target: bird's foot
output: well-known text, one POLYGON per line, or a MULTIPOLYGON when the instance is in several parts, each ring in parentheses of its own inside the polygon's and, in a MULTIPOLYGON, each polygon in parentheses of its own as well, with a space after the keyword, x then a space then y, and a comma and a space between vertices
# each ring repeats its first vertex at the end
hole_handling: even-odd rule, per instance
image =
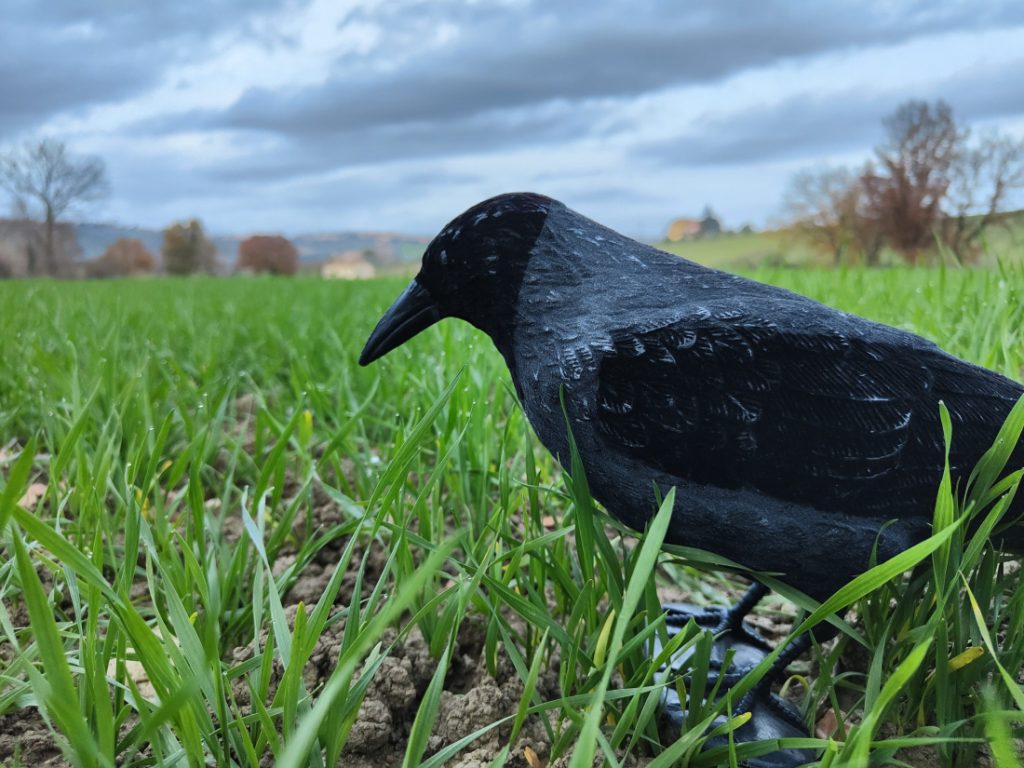
MULTIPOLYGON (((734 707, 733 715, 749 711, 750 719, 731 734, 734 744, 790 738, 808 738, 808 729, 799 712, 791 703, 771 692, 769 686, 758 686, 741 699, 740 706, 734 707)), ((675 687, 670 686, 665 689, 660 708, 660 722, 662 737, 667 741, 676 740, 683 731, 687 716, 686 705, 681 702, 675 687)), ((748 758, 740 763, 746 768, 795 768, 816 759, 816 750, 787 748, 748 758)), ((729 736, 721 735, 707 740, 704 745, 705 751, 728 746, 729 736)), ((728 675, 736 680, 724 681, 718 692, 720 697, 741 675, 728 675)), ((711 724, 711 730, 727 722, 727 715, 722 715, 711 724)))
MULTIPOLYGON (((712 670, 729 673, 754 667, 764 659, 772 649, 744 620, 751 610, 769 590, 755 581, 741 599, 728 609, 714 606, 702 608, 687 604, 678 603, 666 604, 662 606, 666 613, 666 621, 669 639, 684 629, 691 618, 699 628, 711 631, 715 637, 712 643, 709 663, 712 670), (721 670, 728 651, 733 652, 729 669, 721 670)), ((683 668, 693 652, 689 649, 672 657, 670 666, 675 669, 683 668)), ((660 647, 655 649, 655 653, 660 652, 660 647)))
MULTIPOLYGON (((684 629, 691 619, 701 629, 710 631, 714 636, 709 659, 710 669, 728 673, 752 668, 761 662, 773 648, 748 624, 734 614, 732 610, 714 606, 704 608, 687 604, 671 603, 662 606, 666 613, 667 634, 669 640, 684 629), (721 670, 729 650, 733 653, 728 669, 721 670)), ((691 647, 673 656, 669 665, 674 669, 685 668, 695 649, 691 647)), ((656 646, 655 655, 662 649, 656 646)))
MULTIPOLYGON (((684 629, 691 619, 699 627, 714 634, 709 656, 707 690, 712 690, 718 682, 716 697, 721 698, 749 671, 763 661, 773 648, 743 619, 767 590, 755 584, 740 602, 728 609, 714 607, 702 608, 685 604, 664 604, 669 640, 684 629)), ((799 640, 787 647, 765 675, 733 708, 733 713, 750 712, 749 720, 731 734, 734 742, 739 743, 787 738, 807 738, 808 729, 799 712, 793 705, 771 691, 772 683, 779 679, 788 664, 809 646, 809 639, 799 640)), ((663 695, 660 710, 663 737, 674 740, 682 731, 687 718, 687 702, 681 701, 675 686, 668 686, 663 695)), ((742 762, 748 768, 794 768, 815 759, 815 751, 804 749, 781 749, 742 762)), ((692 665, 693 646, 674 655, 667 664, 671 669, 684 672, 692 665)), ((708 740, 704 749, 726 746, 729 737, 721 736, 708 740)), ((717 727, 726 721, 724 714, 711 727, 717 727)), ((662 650, 656 643, 655 656, 662 650)))

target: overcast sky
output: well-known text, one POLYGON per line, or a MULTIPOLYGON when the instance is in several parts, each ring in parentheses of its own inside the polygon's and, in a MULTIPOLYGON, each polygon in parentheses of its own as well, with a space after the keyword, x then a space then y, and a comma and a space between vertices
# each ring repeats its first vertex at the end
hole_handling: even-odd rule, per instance
POLYGON ((906 98, 947 99, 962 122, 1024 136, 1024 2, 723 1, 594 3, 590 0, 381 0, 375 3, 334 0, 45 0, 5 0, 0 28, 0 150, 42 134, 62 138, 77 152, 99 155, 107 164, 113 194, 84 213, 90 218, 155 227, 196 215, 215 233, 279 231, 289 234, 359 228, 430 234, 467 206, 491 194, 514 190, 542 191, 628 234, 657 235, 675 215, 696 215, 708 203, 732 226, 768 223, 779 211, 781 193, 794 170, 817 164, 862 162, 880 137, 880 118, 906 98))

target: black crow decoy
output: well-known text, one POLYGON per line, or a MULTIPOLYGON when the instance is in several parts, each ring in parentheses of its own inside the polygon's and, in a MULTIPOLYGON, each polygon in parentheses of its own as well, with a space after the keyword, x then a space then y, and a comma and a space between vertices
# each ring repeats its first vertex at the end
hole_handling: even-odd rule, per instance
MULTIPOLYGON (((561 394, 592 493, 619 521, 641 531, 655 510, 656 490, 678 489, 667 541, 711 551, 755 571, 781 573, 780 580, 821 601, 869 567, 874 549, 879 563, 928 536, 945 457, 938 401, 946 403, 954 427, 949 460, 954 482, 967 474, 989 446, 1024 387, 1006 377, 956 358, 918 336, 839 311, 792 292, 701 266, 627 238, 542 195, 519 193, 489 198, 456 218, 428 244, 419 274, 378 323, 359 359, 365 366, 446 316, 463 319, 489 335, 505 360, 525 412, 542 443, 567 467, 569 451, 561 394)), ((742 617, 767 590, 757 584, 736 608, 717 615, 718 629, 733 631, 740 645, 757 646, 741 626, 742 617)), ((1008 532, 1004 544, 1024 552, 1024 535, 1019 529, 1008 532)), ((780 663, 789 663, 809 642, 783 653, 780 663)), ((1024 442, 1012 457, 1013 467, 1024 465, 1024 442)), ((757 736, 787 735, 769 727, 757 736)), ((1024 511, 1020 498, 1011 514, 1024 511)))

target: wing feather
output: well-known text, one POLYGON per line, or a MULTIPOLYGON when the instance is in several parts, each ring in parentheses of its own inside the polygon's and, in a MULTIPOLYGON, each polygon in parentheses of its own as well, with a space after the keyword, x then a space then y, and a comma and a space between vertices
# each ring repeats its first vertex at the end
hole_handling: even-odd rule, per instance
MULTIPOLYGON (((754 309, 728 306, 700 309, 689 316, 655 328, 614 332, 599 354, 595 422, 607 443, 669 474, 722 488, 750 487, 781 499, 854 514, 930 514, 945 458, 937 403, 945 401, 955 425, 950 464, 957 475, 969 470, 991 442, 1009 410, 1024 388, 1008 379, 951 357, 924 339, 838 313, 828 328, 786 312, 756 313, 754 309)), ((579 353, 568 357, 582 364, 579 353)))

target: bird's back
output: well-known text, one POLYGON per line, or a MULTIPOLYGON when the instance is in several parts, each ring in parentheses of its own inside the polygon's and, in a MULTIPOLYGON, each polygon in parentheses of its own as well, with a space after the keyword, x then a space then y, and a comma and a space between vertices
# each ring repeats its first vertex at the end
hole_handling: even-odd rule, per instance
MULTIPOLYGON (((543 232, 534 250, 544 269, 531 269, 523 286, 515 347, 506 354, 527 413, 545 444, 565 461, 565 426, 557 397, 564 390, 570 418, 599 499, 616 515, 636 526, 637 488, 684 483, 692 502, 723 506, 730 498, 763 499, 765 508, 810 510, 824 519, 917 520, 915 531, 931 518, 945 457, 938 402, 946 403, 954 429, 949 463, 961 483, 993 441, 1009 410, 1024 393, 1021 384, 952 356, 918 336, 843 313, 790 292, 692 264, 598 227, 570 226, 556 221, 548 242, 543 232), (583 248, 591 262, 581 269, 571 257, 583 248)), ((1011 458, 1012 468, 1024 465, 1024 443, 1011 458)), ((1024 537, 1011 533, 1008 542, 1024 549, 1024 537)))

